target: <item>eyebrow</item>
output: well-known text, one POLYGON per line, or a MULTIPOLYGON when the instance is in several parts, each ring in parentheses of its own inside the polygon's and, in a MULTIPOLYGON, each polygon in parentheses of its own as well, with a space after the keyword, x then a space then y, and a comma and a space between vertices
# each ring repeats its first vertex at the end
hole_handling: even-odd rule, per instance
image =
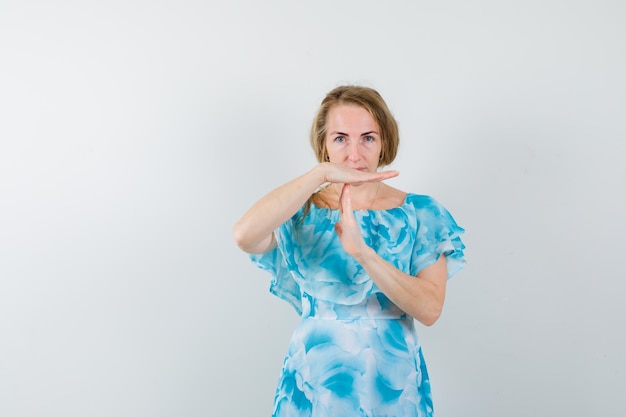
MULTIPOLYGON (((333 131, 335 132, 331 132, 330 135, 335 135, 350 136, 346 133, 340 132, 338 131, 333 131)), ((364 133, 363 133, 359 136, 366 136, 372 134, 380 134, 376 131, 369 131, 364 133)))

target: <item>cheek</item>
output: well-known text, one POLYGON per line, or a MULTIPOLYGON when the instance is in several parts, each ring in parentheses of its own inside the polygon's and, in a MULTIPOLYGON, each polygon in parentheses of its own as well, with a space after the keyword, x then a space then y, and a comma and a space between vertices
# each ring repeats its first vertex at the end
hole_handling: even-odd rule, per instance
POLYGON ((370 145, 368 149, 371 154, 374 155, 378 156, 379 155, 382 153, 382 147, 380 143, 374 143, 370 145))
POLYGON ((328 156, 331 157, 334 155, 336 156, 337 154, 341 152, 342 147, 340 144, 331 141, 329 144, 328 141, 325 145, 325 151, 328 156))

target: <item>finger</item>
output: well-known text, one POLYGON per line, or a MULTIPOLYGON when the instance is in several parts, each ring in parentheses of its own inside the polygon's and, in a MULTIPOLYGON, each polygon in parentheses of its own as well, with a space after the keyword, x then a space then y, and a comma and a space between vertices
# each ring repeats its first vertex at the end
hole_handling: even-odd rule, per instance
POLYGON ((370 178, 369 182, 374 182, 381 181, 398 176, 399 172, 394 170, 390 170, 388 171, 384 171, 372 173, 372 175, 370 178))
POLYGON ((342 216, 345 212, 352 213, 351 196, 350 185, 347 183, 345 183, 342 188, 342 190, 339 199, 340 213, 342 216))
POLYGON ((356 220, 354 216, 354 213, 351 200, 351 188, 350 184, 344 184, 340 198, 340 216, 341 222, 345 228, 352 228, 356 224, 356 220))
POLYGON ((381 181, 398 176, 400 172, 393 170, 388 171, 374 172, 368 173, 357 173, 356 176, 343 182, 358 185, 367 182, 377 182, 381 181))
POLYGON ((399 175, 399 171, 395 170, 389 170, 385 171, 382 171, 378 173, 382 175, 382 178, 380 179, 387 179, 391 178, 396 177, 399 175))

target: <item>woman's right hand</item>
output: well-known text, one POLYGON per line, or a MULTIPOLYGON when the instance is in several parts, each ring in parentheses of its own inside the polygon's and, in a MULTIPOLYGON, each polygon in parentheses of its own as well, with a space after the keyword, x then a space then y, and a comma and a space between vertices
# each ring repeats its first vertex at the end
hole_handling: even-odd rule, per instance
POLYGON ((272 249, 275 245, 273 234, 274 230, 297 212, 315 191, 325 183, 333 183, 356 184, 381 181, 398 175, 398 171, 364 172, 342 165, 326 162, 317 165, 306 173, 286 183, 267 194, 253 205, 234 226, 233 233, 236 242, 241 249, 250 253, 262 253, 272 249))
POLYGON ((387 170, 378 172, 370 172, 362 171, 342 165, 329 162, 325 162, 318 165, 323 171, 324 182, 333 183, 337 183, 352 184, 356 185, 367 182, 376 182, 381 181, 398 176, 399 172, 395 170, 387 170))

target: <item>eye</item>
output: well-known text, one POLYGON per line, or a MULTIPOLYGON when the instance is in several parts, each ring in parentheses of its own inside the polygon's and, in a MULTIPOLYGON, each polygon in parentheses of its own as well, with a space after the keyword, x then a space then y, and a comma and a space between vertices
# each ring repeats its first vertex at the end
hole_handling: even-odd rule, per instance
POLYGON ((345 137, 341 136, 339 136, 335 138, 334 141, 338 143, 344 143, 345 141, 345 137))
POLYGON ((363 139, 364 142, 366 142, 370 143, 375 141, 375 138, 372 136, 365 136, 363 139))

